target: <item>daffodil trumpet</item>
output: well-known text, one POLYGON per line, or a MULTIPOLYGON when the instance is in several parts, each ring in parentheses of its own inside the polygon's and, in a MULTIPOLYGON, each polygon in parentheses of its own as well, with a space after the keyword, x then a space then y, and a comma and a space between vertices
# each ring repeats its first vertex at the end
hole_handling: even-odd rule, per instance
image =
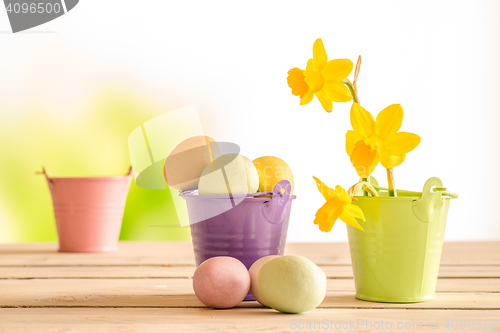
MULTIPOLYGON (((327 186, 317 178, 313 176, 319 191, 325 197, 326 203, 316 212, 314 223, 318 225, 320 230, 324 232, 330 232, 334 224, 339 218, 344 222, 360 230, 365 231, 357 221, 356 219, 366 221, 361 208, 353 204, 352 203, 352 196, 347 193, 345 189, 338 185, 333 189, 327 186)), ((359 191, 359 184, 355 184, 353 189, 349 189, 352 194, 355 190, 357 185, 359 191)), ((367 186, 370 184, 364 183, 360 186, 367 186)), ((376 190, 372 187, 375 194, 376 190)))

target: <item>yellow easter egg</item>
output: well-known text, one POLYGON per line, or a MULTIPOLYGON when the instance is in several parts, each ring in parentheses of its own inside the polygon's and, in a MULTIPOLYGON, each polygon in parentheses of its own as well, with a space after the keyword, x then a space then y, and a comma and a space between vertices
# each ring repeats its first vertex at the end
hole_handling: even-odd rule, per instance
POLYGON ((278 182, 282 180, 288 180, 291 184, 291 194, 293 194, 294 186, 294 181, 292 172, 290 168, 285 161, 277 157, 271 156, 266 156, 255 159, 253 162, 257 170, 259 177, 259 192, 265 192, 272 191, 278 182))

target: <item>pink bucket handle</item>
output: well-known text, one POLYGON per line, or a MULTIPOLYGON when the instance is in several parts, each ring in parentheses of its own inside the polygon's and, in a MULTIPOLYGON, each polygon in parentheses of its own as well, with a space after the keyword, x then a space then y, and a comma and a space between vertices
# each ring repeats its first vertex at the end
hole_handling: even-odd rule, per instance
POLYGON ((47 181, 50 188, 52 188, 54 186, 54 182, 50 176, 47 172, 44 166, 42 166, 42 171, 39 171, 35 173, 37 174, 41 174, 45 175, 47 181))
POLYGON ((287 180, 282 180, 275 186, 273 192, 271 200, 264 202, 262 209, 263 209, 263 214, 266 220, 271 223, 275 224, 279 223, 283 221, 283 212, 289 200, 291 189, 291 183, 287 180), (284 193, 280 191, 284 188, 284 193))
MULTIPOLYGON (((54 182, 50 176, 47 172, 44 166, 42 166, 42 171, 39 171, 35 173, 37 174, 41 174, 45 175, 46 178, 50 188, 51 188, 54 186, 54 182)), ((128 171, 125 176, 130 176, 134 173, 133 172, 132 166, 130 166, 128 171)))

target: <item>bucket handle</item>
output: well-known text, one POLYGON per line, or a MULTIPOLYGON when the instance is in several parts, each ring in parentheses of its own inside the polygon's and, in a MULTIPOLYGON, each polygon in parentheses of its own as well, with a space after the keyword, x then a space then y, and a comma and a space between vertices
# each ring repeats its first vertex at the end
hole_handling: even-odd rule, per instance
MULTIPOLYGON (((34 174, 40 175, 41 174, 45 175, 45 176, 50 187, 54 186, 54 182, 53 180, 47 172, 44 166, 42 166, 42 171, 38 171, 34 174)), ((133 170, 132 166, 130 166, 125 176, 130 176, 133 174, 133 170)))
POLYGON ((443 192, 445 192, 447 188, 444 188, 441 180, 437 177, 433 177, 428 179, 424 185, 421 198, 413 201, 413 211, 416 217, 422 221, 428 223, 436 219, 440 213, 444 202, 442 199, 443 192))
POLYGON ((263 214, 266 220, 271 223, 275 224, 279 223, 283 221, 283 213, 287 204, 289 200, 291 189, 291 183, 287 180, 281 180, 274 188, 271 199, 270 201, 265 201, 262 206, 263 214), (284 189, 284 192, 281 190, 284 189))
POLYGON ((42 174, 46 177, 47 182, 49 186, 49 188, 52 188, 54 186, 54 182, 53 180, 47 172, 44 166, 42 166, 42 171, 37 171, 35 174, 39 175, 42 174))

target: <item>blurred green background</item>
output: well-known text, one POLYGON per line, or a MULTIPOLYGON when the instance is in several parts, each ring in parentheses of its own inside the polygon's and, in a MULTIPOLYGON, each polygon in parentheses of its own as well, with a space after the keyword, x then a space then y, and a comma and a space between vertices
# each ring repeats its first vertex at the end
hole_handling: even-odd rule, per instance
MULTIPOLYGON (((0 242, 34 242, 57 241, 57 235, 50 193, 44 176, 34 174, 44 165, 51 176, 100 176, 125 174, 130 166, 127 142, 128 136, 132 130, 151 118, 168 111, 125 87, 113 87, 107 86, 88 92, 84 103, 74 103, 75 109, 62 111, 47 107, 35 99, 28 99, 16 106, 23 110, 12 110, 8 118, 4 112, 0 117, 0 153, 1 158, 0 171, 3 176, 0 181, 0 242)), ((185 240, 190 238, 189 227, 180 227, 169 190, 151 190, 139 188, 133 180, 127 198, 120 240, 185 240)))

